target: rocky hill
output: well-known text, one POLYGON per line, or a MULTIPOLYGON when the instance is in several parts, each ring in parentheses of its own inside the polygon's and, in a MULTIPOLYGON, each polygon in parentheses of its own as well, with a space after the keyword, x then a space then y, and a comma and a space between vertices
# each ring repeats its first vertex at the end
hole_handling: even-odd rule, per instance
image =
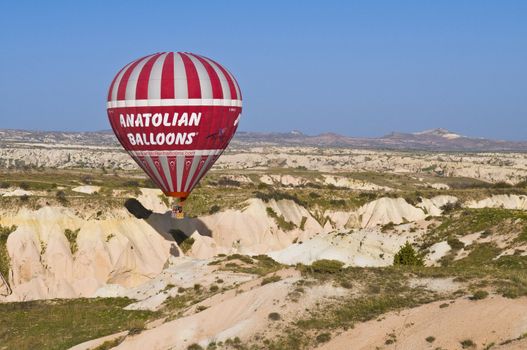
MULTIPOLYGON (((334 133, 325 133, 317 135, 307 135, 295 130, 287 133, 269 133, 240 131, 235 134, 233 145, 253 146, 264 145, 289 146, 343 147, 369 149, 415 150, 438 151, 468 151, 477 152, 510 151, 527 152, 527 142, 519 142, 467 137, 444 129, 439 128, 415 133, 395 132, 376 138, 365 138, 345 136, 334 133)), ((89 132, 55 132, 0 129, 0 146, 5 147, 10 144, 31 143, 37 146, 55 145, 75 147, 81 145, 89 145, 101 147, 110 147, 119 146, 111 131, 89 132)))
POLYGON ((444 151, 517 151, 522 152, 527 151, 527 142, 519 142, 467 137, 444 129, 439 128, 415 133, 394 132, 378 138, 361 138, 345 136, 334 133, 326 133, 312 136, 303 134, 296 131, 288 133, 272 133, 238 132, 234 140, 246 145, 259 144, 288 145, 330 147, 346 147, 376 149, 409 150, 444 151))

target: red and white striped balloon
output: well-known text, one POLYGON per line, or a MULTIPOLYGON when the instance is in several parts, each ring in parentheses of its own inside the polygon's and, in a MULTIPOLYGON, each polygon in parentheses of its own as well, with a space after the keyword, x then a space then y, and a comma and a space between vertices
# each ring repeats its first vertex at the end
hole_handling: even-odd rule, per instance
POLYGON ((124 148, 166 195, 185 199, 226 148, 235 133, 242 108, 241 91, 233 75, 218 63, 210 59, 196 54, 179 52, 161 52, 141 58, 130 63, 120 70, 111 83, 108 95, 107 110, 110 123, 118 139, 124 148))

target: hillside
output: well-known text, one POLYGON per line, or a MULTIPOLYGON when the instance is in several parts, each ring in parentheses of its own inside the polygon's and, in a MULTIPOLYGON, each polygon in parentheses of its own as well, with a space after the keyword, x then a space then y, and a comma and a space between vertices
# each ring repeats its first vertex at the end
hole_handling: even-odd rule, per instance
MULTIPOLYGON (((468 137, 443 129, 439 128, 415 133, 399 132, 393 132, 387 135, 375 138, 365 138, 345 136, 334 133, 325 133, 317 135, 306 135, 298 131, 293 131, 286 133, 270 133, 238 131, 235 135, 232 145, 245 146, 271 145, 280 146, 299 146, 304 147, 308 146, 325 147, 348 147, 365 149, 412 150, 438 151, 481 152, 512 151, 523 152, 527 151, 527 141, 520 142, 468 137)), ((5 146, 10 144, 31 143, 39 146, 52 145, 70 146, 87 145, 106 147, 118 146, 117 142, 111 131, 89 132, 55 132, 35 131, 0 129, 0 146, 5 146)))

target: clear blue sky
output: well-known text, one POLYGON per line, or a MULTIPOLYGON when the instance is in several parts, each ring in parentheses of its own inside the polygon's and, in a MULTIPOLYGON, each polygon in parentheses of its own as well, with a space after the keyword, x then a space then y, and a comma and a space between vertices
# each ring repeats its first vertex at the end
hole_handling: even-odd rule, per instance
POLYGON ((417 131, 429 128, 443 127, 472 136, 527 140, 527 1, 462 1, 391 1, 156 1, 5 1, 0 2, 0 128, 14 128, 56 130, 100 130, 109 128, 105 110, 105 99, 109 83, 118 69, 133 59, 158 51, 190 51, 214 58, 229 68, 237 77, 244 95, 244 115, 240 130, 261 131, 285 131, 296 129, 312 134, 329 131, 355 136, 379 136, 392 131, 417 131))

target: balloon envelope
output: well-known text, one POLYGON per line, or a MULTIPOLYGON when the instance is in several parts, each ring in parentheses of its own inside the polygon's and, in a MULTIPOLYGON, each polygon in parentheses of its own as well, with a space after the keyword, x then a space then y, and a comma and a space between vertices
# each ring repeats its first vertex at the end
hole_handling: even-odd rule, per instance
POLYGON ((111 84, 108 95, 107 111, 110 124, 122 146, 166 195, 182 198, 186 198, 199 181, 212 166, 227 146, 235 133, 242 108, 241 91, 233 75, 218 63, 208 58, 191 53, 173 52, 163 52, 147 56, 131 62, 118 72, 111 84))

